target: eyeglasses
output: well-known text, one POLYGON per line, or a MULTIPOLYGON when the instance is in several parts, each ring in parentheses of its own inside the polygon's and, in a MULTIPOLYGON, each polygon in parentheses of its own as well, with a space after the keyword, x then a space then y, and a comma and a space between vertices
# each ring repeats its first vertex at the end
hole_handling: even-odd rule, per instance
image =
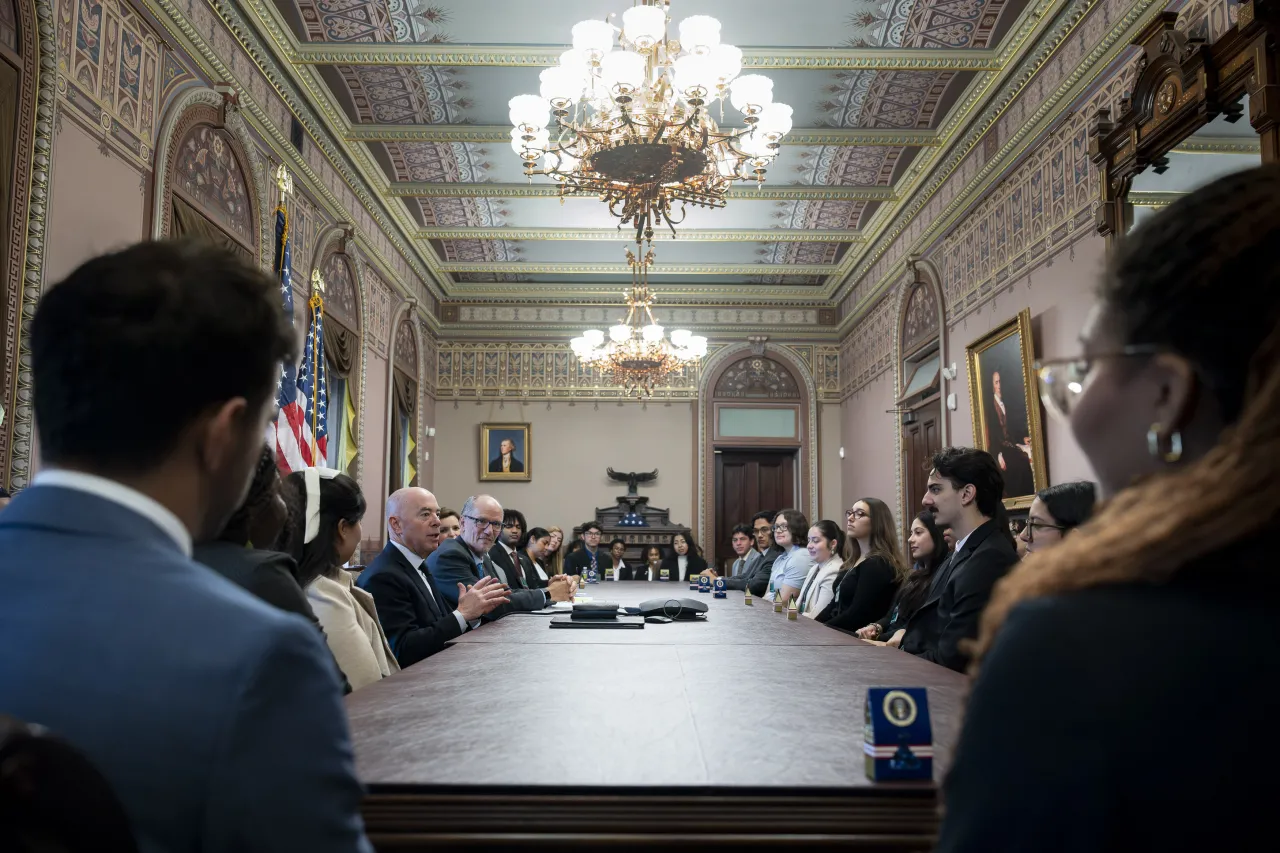
POLYGON ((845 515, 846 519, 858 519, 869 518, 870 513, 859 509, 846 510, 845 515))
POLYGON ((1087 384, 1088 375, 1097 361, 1108 359, 1155 355, 1165 349, 1155 345, 1134 345, 1125 347, 1116 352, 1107 354, 1038 361, 1034 365, 1038 380, 1041 398, 1048 411, 1057 418, 1066 420, 1087 384))
POLYGON ((789 529, 786 524, 776 524, 771 528, 775 532, 780 531, 784 531, 789 529))
POLYGON ((769 533, 772 529, 770 526, 754 527, 753 532, 758 535, 764 533, 769 533))
POLYGON ((602 532, 594 530, 584 532, 584 537, 600 537, 602 532))
POLYGON ((465 518, 470 520, 478 526, 481 531, 491 528, 497 530, 503 526, 501 520, 493 521, 479 518, 468 514, 465 518))
POLYGON ((1063 526, 1049 524, 1034 520, 1030 520, 1024 525, 1023 529, 1026 533, 1028 542, 1033 544, 1036 530, 1055 530, 1061 533, 1069 529, 1063 526))

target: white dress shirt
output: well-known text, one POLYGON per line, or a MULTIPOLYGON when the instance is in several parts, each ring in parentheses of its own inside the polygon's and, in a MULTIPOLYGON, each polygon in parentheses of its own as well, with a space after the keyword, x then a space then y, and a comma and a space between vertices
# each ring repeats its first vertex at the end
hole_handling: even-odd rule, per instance
POLYGON ((32 482, 32 486, 50 486, 70 489, 90 494, 117 504, 151 521, 173 540, 188 559, 192 554, 192 538, 190 532, 175 514, 156 500, 132 488, 110 479, 82 472, 63 469, 43 469, 36 474, 32 482))
MULTIPOLYGON (((400 543, 391 539, 391 544, 397 548, 417 571, 430 592, 434 589, 428 574, 421 568, 425 560, 400 543)), ((462 631, 466 631, 468 627, 475 628, 481 623, 479 619, 469 625, 461 613, 456 609, 452 612, 462 631)))

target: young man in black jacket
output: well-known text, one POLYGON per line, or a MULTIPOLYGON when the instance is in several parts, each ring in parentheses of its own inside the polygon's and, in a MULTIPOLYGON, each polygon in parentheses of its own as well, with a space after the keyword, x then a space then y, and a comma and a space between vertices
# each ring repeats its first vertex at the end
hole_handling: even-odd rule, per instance
POLYGON ((993 586, 1018 560, 1010 538, 998 529, 1004 481, 996 460, 987 452, 971 448, 947 448, 934 455, 923 505, 934 512, 938 527, 952 527, 956 542, 954 551, 937 572, 925 602, 907 622, 901 646, 903 650, 962 673, 971 658, 961 643, 977 636, 980 617, 990 597, 993 586))

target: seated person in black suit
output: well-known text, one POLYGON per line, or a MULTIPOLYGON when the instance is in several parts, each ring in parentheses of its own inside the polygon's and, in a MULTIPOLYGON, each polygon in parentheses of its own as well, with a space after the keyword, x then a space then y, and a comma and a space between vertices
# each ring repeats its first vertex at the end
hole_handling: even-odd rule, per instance
POLYGON ((583 548, 579 550, 571 550, 565 561, 565 574, 579 576, 585 575, 589 568, 595 567, 598 579, 603 581, 605 570, 613 565, 611 556, 599 548, 603 529, 595 521, 585 523, 582 527, 583 548))
POLYGON ((671 551, 663 561, 662 567, 669 571, 669 578, 673 580, 686 580, 691 577, 695 577, 707 570, 707 564, 688 530, 671 535, 671 551))
POLYGON ((387 504, 388 543, 357 581, 357 585, 373 596, 379 620, 400 666, 405 668, 443 649, 447 641, 480 624, 481 617, 509 601, 501 584, 489 577, 450 585, 454 601, 449 602, 424 569, 424 560, 437 550, 439 535, 439 505, 434 495, 426 489, 411 487, 398 490, 389 497, 387 504))
POLYGON ((984 450, 951 447, 934 454, 923 505, 934 512, 937 524, 951 528, 957 539, 954 553, 938 571, 924 602, 907 622, 900 647, 905 651, 963 673, 971 659, 961 642, 977 638, 980 617, 990 598, 994 586, 1017 562, 1016 551, 1003 517, 1003 477, 994 458, 984 450))
POLYGON ((525 532, 528 528, 527 521, 520 511, 504 507, 502 530, 489 552, 489 557, 500 570, 509 586, 514 589, 538 588, 527 583, 525 568, 519 556, 525 532))
POLYGON ((542 564, 551 553, 552 535, 547 529, 536 527, 526 533, 520 550, 524 566, 526 583, 530 589, 546 589, 551 576, 542 564))
MULTIPOLYGON (((503 509, 496 499, 488 495, 468 497, 462 509, 462 534, 457 538, 449 541, 434 551, 427 560, 428 570, 442 596, 456 607, 458 591, 486 576, 495 578, 506 586, 510 586, 504 574, 490 559, 489 554, 502 526, 503 509)), ((577 586, 570 576, 558 575, 551 578, 546 589, 515 589, 509 591, 509 600, 485 615, 485 620, 495 620, 512 612, 541 610, 553 602, 571 601, 577 586)))
POLYGON ((759 554, 759 558, 746 564, 743 572, 725 579, 727 589, 740 590, 750 589, 753 596, 764 596, 767 591, 774 563, 784 551, 774 543, 772 535, 772 524, 775 513, 771 511, 761 511, 752 517, 751 529, 755 540, 755 551, 759 554))
POLYGON ((627 564, 624 559, 626 548, 626 541, 620 538, 614 538, 610 543, 610 557, 613 564, 613 580, 631 579, 634 567, 627 564))
POLYGON ((651 544, 644 548, 644 566, 633 573, 633 580, 659 580, 661 567, 664 557, 661 545, 651 544))

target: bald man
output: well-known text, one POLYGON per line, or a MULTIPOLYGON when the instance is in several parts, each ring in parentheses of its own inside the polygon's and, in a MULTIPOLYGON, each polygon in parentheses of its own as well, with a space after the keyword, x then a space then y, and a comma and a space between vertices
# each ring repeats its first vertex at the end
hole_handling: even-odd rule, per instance
POLYGON ((400 666, 405 668, 442 650, 448 641, 481 624, 482 617, 509 601, 504 588, 497 580, 485 577, 472 583, 458 583, 447 597, 430 577, 423 563, 439 546, 440 521, 438 501, 431 492, 421 488, 411 487, 398 490, 387 501, 388 544, 357 580, 357 584, 373 596, 380 622, 400 666))
MULTIPOLYGON (((504 514, 503 507, 489 494, 469 497, 462 510, 462 531, 459 537, 447 541, 427 559, 429 573, 442 590, 480 582, 486 578, 495 578, 505 586, 514 583, 514 579, 506 577, 503 569, 491 560, 489 554, 501 530, 504 514)), ((517 589, 509 591, 509 602, 495 608, 483 618, 487 620, 497 619, 511 612, 540 610, 553 602, 571 601, 576 587, 575 581, 565 574, 551 577, 547 589, 517 589)))

